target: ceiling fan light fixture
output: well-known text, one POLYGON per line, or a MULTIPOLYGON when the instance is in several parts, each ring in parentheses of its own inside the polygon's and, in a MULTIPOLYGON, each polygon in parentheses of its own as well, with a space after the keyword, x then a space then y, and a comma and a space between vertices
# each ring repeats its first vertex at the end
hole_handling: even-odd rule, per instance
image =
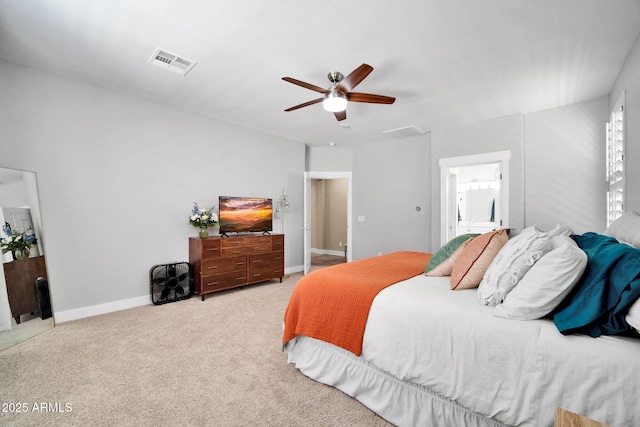
POLYGON ((347 104, 347 99, 346 95, 332 88, 323 98, 323 107, 326 111, 333 112, 340 112, 346 110, 347 104))

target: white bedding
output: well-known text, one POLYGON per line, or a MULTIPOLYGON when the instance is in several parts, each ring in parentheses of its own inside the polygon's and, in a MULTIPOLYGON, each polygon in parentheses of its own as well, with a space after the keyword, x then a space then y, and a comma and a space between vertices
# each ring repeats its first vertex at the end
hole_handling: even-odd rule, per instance
MULTIPOLYGON (((477 304, 475 290, 450 291, 449 277, 428 277, 420 275, 384 289, 374 300, 366 327, 361 357, 340 355, 349 368, 336 363, 321 364, 310 359, 321 350, 308 351, 310 360, 295 351, 296 341, 287 346, 290 360, 308 376, 339 388, 358 399, 394 423, 408 425, 425 418, 393 418, 402 406, 420 413, 420 408, 408 407, 423 404, 404 400, 400 394, 389 399, 392 403, 397 398, 397 408, 386 414, 380 395, 367 398, 368 389, 374 387, 370 380, 358 387, 358 378, 346 390, 337 383, 349 384, 348 377, 359 366, 367 367, 368 371, 379 371, 380 381, 390 381, 386 373, 402 381, 410 390, 413 383, 421 394, 432 392, 465 408, 504 424, 516 426, 552 426, 557 406, 618 427, 640 426, 640 339, 609 336, 594 338, 580 335, 562 336, 550 320, 519 321, 493 317, 493 308, 477 304)), ((474 419, 473 425, 487 425, 483 420, 474 419)), ((332 346, 311 340, 328 349, 332 346)), ((435 418, 439 409, 427 415, 435 418)), ((440 421, 439 425, 456 425, 440 421)))

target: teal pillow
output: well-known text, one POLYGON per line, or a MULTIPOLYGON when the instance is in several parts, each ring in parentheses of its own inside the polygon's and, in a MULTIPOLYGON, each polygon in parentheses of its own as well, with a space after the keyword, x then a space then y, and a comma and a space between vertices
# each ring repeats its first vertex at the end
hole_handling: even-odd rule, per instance
POLYGON ((453 252, 463 243, 470 238, 479 236, 479 234, 470 233, 457 236, 452 239, 439 249, 432 257, 426 268, 425 273, 427 273, 443 262, 450 257, 453 252))

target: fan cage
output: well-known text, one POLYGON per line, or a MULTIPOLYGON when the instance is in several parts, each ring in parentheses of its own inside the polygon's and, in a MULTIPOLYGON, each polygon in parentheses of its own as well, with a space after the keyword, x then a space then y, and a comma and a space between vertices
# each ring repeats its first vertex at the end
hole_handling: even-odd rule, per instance
POLYGON ((190 263, 184 262, 175 263, 161 264, 153 266, 150 270, 150 285, 151 297, 153 304, 158 305, 174 302, 190 298, 193 294, 194 290, 193 281, 193 269, 190 263))

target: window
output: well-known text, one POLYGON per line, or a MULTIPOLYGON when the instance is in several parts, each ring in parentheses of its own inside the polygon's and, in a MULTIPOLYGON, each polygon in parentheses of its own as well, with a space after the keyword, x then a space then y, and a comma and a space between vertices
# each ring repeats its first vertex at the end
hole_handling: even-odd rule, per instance
POLYGON ((608 183, 607 200, 607 226, 621 216, 624 212, 625 192, 625 163, 624 159, 625 151, 625 93, 624 90, 610 114, 610 120, 607 124, 606 129, 606 178, 608 183))

